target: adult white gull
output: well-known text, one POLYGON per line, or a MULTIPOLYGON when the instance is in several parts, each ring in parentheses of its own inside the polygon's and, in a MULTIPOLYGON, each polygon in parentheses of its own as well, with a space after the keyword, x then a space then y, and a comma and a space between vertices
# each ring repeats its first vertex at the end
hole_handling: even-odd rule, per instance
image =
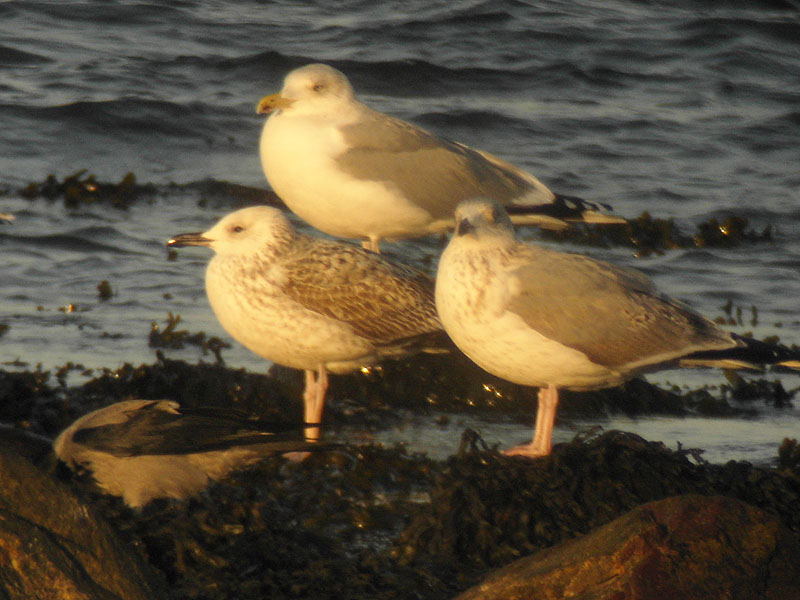
POLYGON ((455 213, 456 230, 441 258, 436 281, 436 305, 446 332, 464 353, 485 370, 515 383, 539 387, 537 418, 532 442, 506 451, 531 457, 549 454, 559 389, 588 390, 616 386, 637 374, 680 364, 718 366, 734 368, 759 363, 780 363, 797 368, 798 353, 731 334, 677 301, 659 293, 644 274, 580 255, 555 251, 518 241, 509 217, 498 203, 481 199, 462 202, 455 213))
POLYGON ((596 206, 576 198, 556 195, 534 176, 493 155, 436 136, 405 121, 380 113, 359 102, 345 74, 325 64, 311 64, 289 72, 280 93, 264 97, 257 105, 257 113, 269 114, 260 138, 260 153, 263 170, 271 187, 292 211, 317 229, 334 236, 361 239, 365 246, 379 252, 379 241, 412 238, 452 229, 453 210, 461 200, 482 196, 491 197, 507 207, 516 223, 561 228, 567 225, 561 218, 617 224, 625 220, 599 213, 596 206))
MULTIPOLYGON (((298 233, 280 210, 265 206, 255 206, 239 210, 226 216, 207 232, 177 235, 167 242, 169 246, 208 246, 216 252, 206 271, 206 290, 211 305, 220 323, 232 337, 257 354, 278 364, 305 370, 305 423, 321 423, 329 372, 342 373, 372 364, 384 358, 401 356, 438 347, 446 339, 436 313, 433 294, 434 282, 426 274, 369 251, 347 244, 298 233)), ((309 427, 306 438, 319 438, 319 427, 309 427)))

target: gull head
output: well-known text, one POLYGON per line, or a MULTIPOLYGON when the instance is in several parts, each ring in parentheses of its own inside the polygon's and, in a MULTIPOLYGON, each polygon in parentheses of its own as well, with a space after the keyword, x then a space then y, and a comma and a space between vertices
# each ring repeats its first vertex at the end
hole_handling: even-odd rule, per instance
POLYGON ((484 241, 492 240, 503 241, 513 241, 515 236, 512 223, 504 208, 499 203, 490 199, 480 198, 462 201, 457 207, 455 213, 455 232, 452 240, 465 240, 484 241))
POLYGON ((283 87, 280 93, 269 95, 261 99, 257 105, 256 110, 257 114, 269 114, 277 110, 292 108, 293 113, 304 112, 314 113, 328 110, 351 103, 355 97, 353 89, 349 81, 345 75, 336 69, 324 64, 311 64, 292 71, 286 76, 283 87))
POLYGON ((206 232, 180 234, 167 241, 167 247, 204 246, 212 248, 219 256, 246 256, 265 252, 274 253, 290 245, 295 235, 294 229, 283 212, 276 208, 265 206, 254 206, 238 210, 225 216, 206 232))

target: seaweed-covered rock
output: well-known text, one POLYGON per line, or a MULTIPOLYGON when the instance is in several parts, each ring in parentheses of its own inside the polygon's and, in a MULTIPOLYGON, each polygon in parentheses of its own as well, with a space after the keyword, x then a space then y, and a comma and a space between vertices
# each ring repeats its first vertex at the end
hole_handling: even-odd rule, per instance
POLYGON ((451 458, 439 473, 429 503, 420 507, 398 541, 395 552, 401 562, 451 574, 455 579, 468 572, 500 566, 518 558, 583 534, 616 518, 640 504, 682 494, 723 495, 738 499, 778 515, 788 529, 800 534, 800 481, 793 475, 755 467, 745 462, 733 462, 720 466, 704 463, 696 451, 671 451, 659 442, 649 442, 636 435, 612 431, 591 439, 556 445, 552 455, 534 461, 505 456, 481 446, 480 438, 469 439, 457 456, 451 458))
POLYGON ((121 542, 115 533, 96 511, 81 502, 64 486, 40 471, 18 455, 0 447, 0 522, 0 597, 16 600, 27 600, 33 598, 111 600, 121 598, 132 600, 156 600, 167 597, 163 582, 135 550, 121 542))
MULTIPOLYGON (((154 501, 138 514, 126 508, 117 500, 104 497, 95 500, 124 534, 144 547, 152 564, 165 574, 176 599, 239 600, 260 600, 264 598, 308 598, 333 600, 418 597, 429 585, 417 577, 416 571, 397 565, 386 550, 406 520, 417 494, 428 488, 433 466, 429 459, 400 450, 368 446, 314 454, 302 463, 292 463, 280 457, 268 458, 252 468, 240 472, 186 502, 154 501)), ((446 588, 434 597, 447 598, 453 590, 446 588)))
POLYGON ((680 453, 672 452, 659 442, 649 442, 633 434, 610 432, 590 440, 557 445, 552 455, 536 460, 506 457, 493 450, 481 449, 482 439, 467 440, 458 456, 451 458, 436 483, 431 502, 415 516, 401 538, 400 557, 404 562, 432 561, 444 568, 455 568, 466 563, 478 568, 495 567, 525 555, 585 533, 595 527, 605 524, 639 504, 677 494, 696 492, 713 493, 713 487, 704 477, 701 469, 680 453))
POLYGON ((800 573, 795 564, 800 552, 800 539, 784 528, 776 517, 739 501, 728 498, 685 495, 645 504, 584 536, 519 560, 490 575, 485 581, 459 596, 457 600, 511 600, 571 598, 577 600, 651 600, 657 598, 680 598, 684 600, 716 600, 720 598, 737 598, 741 600, 800 599, 800 573))
MULTIPOLYGON (((696 450, 670 451, 664 445, 620 432, 584 436, 556 446, 552 456, 534 461, 504 456, 486 446, 475 432, 467 432, 460 453, 444 462, 410 453, 401 446, 386 448, 369 444, 369 430, 393 425, 405 409, 503 413, 532 419, 536 390, 484 379, 465 371, 449 371, 447 356, 433 356, 420 365, 391 360, 375 370, 332 378, 331 401, 326 410, 326 426, 344 425, 336 451, 316 453, 300 465, 276 455, 213 485, 200 495, 182 502, 153 501, 141 511, 130 511, 120 500, 101 495, 81 478, 71 478, 73 488, 89 505, 100 510, 122 538, 146 553, 149 564, 168 579, 172 600, 290 598, 362 600, 377 598, 445 600, 473 586, 491 569, 592 531, 642 504, 680 494, 722 495, 744 501, 777 516, 787 529, 800 533, 800 482, 796 443, 784 444, 781 469, 760 469, 742 461, 709 466, 696 450)), ((165 358, 161 349, 156 363, 102 370, 81 386, 68 387, 66 375, 75 365, 54 372, 0 373, 0 416, 21 430, 53 436, 83 413, 130 396, 175 399, 188 406, 232 407, 260 418, 298 422, 302 417, 302 372, 275 368, 269 377, 217 364, 193 364, 165 358)), ((591 394, 564 394, 564 415, 661 410, 679 413, 696 410, 691 395, 664 392, 637 379, 622 388, 591 394)))

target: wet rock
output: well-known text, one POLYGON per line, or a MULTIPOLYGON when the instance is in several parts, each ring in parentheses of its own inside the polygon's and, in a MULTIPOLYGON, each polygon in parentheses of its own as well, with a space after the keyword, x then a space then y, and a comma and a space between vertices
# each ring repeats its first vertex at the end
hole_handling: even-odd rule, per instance
POLYGON ((37 463, 45 458, 50 452, 51 448, 51 439, 46 437, 6 423, 0 423, 0 448, 6 450, 10 450, 33 463, 37 463))
POLYGON ((60 599, 105 599, 154 600, 167 597, 163 583, 135 550, 120 541, 117 535, 95 511, 81 502, 65 487, 13 452, 0 448, 0 523, 0 597, 12 600, 37 598, 60 599))
POLYGON ((651 600, 659 598, 680 598, 684 600, 735 598, 743 600, 800 599, 800 573, 795 564, 800 552, 800 539, 785 529, 776 517, 739 501, 728 498, 685 495, 642 505, 612 522, 584 536, 519 560, 490 575, 485 581, 459 596, 458 600, 510 600, 571 598, 577 600, 651 600))

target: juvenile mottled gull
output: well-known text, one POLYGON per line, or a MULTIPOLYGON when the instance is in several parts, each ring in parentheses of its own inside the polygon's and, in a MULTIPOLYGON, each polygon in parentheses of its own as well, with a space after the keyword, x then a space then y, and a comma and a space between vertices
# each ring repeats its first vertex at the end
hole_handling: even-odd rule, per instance
MULTIPOLYGON (((219 321, 232 337, 257 354, 278 364, 306 370, 306 381, 304 397, 306 423, 321 422, 329 371, 336 373, 346 372, 375 362, 385 357, 398 356, 426 349, 424 344, 445 339, 435 308, 432 279, 423 273, 393 262, 383 256, 346 244, 312 237, 295 231, 284 214, 275 208, 259 206, 240 210, 226 216, 207 232, 178 235, 167 243, 172 246, 203 245, 217 252, 206 271, 206 289, 210 303, 219 321)), ((319 438, 319 428, 308 428, 307 439, 319 438)))
POLYGON ((435 136, 411 124, 376 111, 358 101, 346 76, 330 66, 314 63, 288 73, 281 93, 267 96, 258 103, 257 113, 269 114, 259 143, 262 166, 269 184, 291 210, 314 227, 333 236, 363 239, 366 247, 379 251, 379 239, 401 239, 417 237, 451 229, 454 209, 460 200, 481 196, 493 198, 513 211, 515 222, 560 228, 566 225, 560 217, 597 222, 625 222, 593 210, 597 207, 576 198, 556 195, 532 175, 491 154, 435 136))
POLYGON ((208 408, 188 409, 171 400, 125 400, 94 411, 78 419, 60 434, 53 443, 54 454, 71 469, 90 473, 100 488, 108 494, 122 497, 125 503, 132 508, 140 508, 156 498, 182 499, 200 492, 213 480, 219 480, 235 469, 246 466, 277 452, 308 450, 320 446, 304 441, 300 426, 288 426, 249 419, 228 409, 208 408))
POLYGON ((590 390, 618 385, 636 374, 679 364, 702 364, 731 367, 743 366, 742 361, 796 365, 797 353, 730 334, 682 304, 659 293, 649 279, 641 273, 575 254, 564 253, 517 241, 512 224, 502 207, 492 201, 476 200, 461 203, 456 211, 456 231, 440 260, 436 284, 436 304, 446 332, 467 356, 491 373, 519 384, 541 387, 533 442, 506 451, 511 454, 537 456, 549 454, 559 389, 590 390))

